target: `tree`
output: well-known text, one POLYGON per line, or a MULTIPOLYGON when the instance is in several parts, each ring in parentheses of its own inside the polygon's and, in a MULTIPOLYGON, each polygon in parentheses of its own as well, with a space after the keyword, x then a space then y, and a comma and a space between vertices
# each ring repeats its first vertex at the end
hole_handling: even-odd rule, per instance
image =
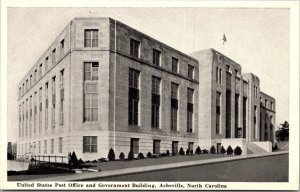
POLYGON ((229 145, 227 149, 228 150, 226 150, 228 155, 232 155, 233 154, 233 150, 231 146, 229 145))
POLYGON ((195 154, 199 155, 200 153, 201 155, 201 148, 198 146, 196 149, 195 154))
POLYGON ((234 150, 234 154, 237 155, 241 155, 242 154, 242 150, 241 147, 237 146, 234 150))
POLYGON ((285 120, 283 124, 279 124, 282 125, 278 128, 280 129, 276 131, 276 138, 281 141, 288 141, 289 139, 289 123, 286 121, 285 120))
POLYGON ((113 149, 112 148, 109 150, 108 157, 109 161, 114 161, 115 159, 115 153, 113 149))

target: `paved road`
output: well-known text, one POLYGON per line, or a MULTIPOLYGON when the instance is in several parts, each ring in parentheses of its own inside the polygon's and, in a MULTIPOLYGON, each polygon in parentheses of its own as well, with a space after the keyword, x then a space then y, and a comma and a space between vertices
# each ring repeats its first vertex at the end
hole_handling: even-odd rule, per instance
POLYGON ((288 154, 284 154, 282 155, 272 156, 257 158, 243 160, 239 160, 214 164, 197 166, 166 170, 142 173, 126 175, 98 179, 94 179, 101 181, 224 181, 247 182, 288 182, 288 154))

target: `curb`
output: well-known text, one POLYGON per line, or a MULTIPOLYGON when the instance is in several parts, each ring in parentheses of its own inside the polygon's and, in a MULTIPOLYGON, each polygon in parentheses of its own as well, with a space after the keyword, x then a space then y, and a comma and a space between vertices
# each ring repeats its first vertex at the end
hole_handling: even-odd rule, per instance
POLYGON ((25 180, 28 181, 87 181, 90 179, 104 178, 117 176, 124 175, 140 173, 157 171, 161 170, 165 170, 179 168, 195 166, 212 164, 225 162, 236 161, 246 159, 259 158, 264 157, 281 155, 290 153, 287 151, 281 151, 277 152, 274 152, 266 154, 254 154, 242 156, 225 157, 205 160, 188 161, 177 163, 166 164, 150 166, 121 169, 113 170, 109 170, 101 172, 95 172, 83 174, 80 174, 64 176, 52 177, 37 179, 29 180, 25 180))

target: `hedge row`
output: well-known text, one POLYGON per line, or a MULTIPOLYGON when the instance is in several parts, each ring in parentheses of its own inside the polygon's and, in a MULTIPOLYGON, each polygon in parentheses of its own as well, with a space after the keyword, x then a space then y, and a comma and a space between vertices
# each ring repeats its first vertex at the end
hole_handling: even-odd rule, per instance
MULTIPOLYGON (((229 145, 226 151, 222 145, 220 151, 221 154, 225 154, 225 153, 229 155, 235 154, 236 155, 241 155, 242 151, 241 147, 238 146, 233 150, 231 146, 229 145)), ((217 152, 215 146, 211 146, 211 147, 209 151, 205 149, 201 150, 202 149, 198 146, 195 151, 196 156, 197 155, 204 154, 208 154, 208 153, 212 154, 216 154, 217 152)), ((75 152, 69 154, 69 163, 71 163, 71 165, 77 166, 78 164, 82 164, 83 162, 80 158, 78 161, 75 152)), ((98 162, 114 161, 116 158, 114 150, 111 147, 108 154, 108 158, 102 158, 98 159, 98 162)), ((181 147, 178 153, 180 155, 192 155, 194 154, 193 150, 187 149, 186 151, 181 147)), ((132 151, 130 151, 127 156, 128 161, 129 160, 133 160, 134 159, 134 155, 132 151)), ((158 157, 158 155, 153 155, 150 151, 146 155, 147 158, 151 158, 158 157)), ((164 156, 170 156, 170 153, 168 149, 166 152, 167 153, 163 153, 159 154, 159 156, 163 157, 164 156)), ((122 151, 119 156, 120 161, 121 160, 125 160, 125 155, 122 151)), ((137 157, 139 159, 143 159, 145 158, 144 154, 140 152, 137 157)), ((176 153, 172 153, 171 155, 173 156, 177 155, 176 153)), ((97 160, 95 160, 91 162, 97 162, 97 160)), ((91 161, 86 161, 89 162, 91 161)))

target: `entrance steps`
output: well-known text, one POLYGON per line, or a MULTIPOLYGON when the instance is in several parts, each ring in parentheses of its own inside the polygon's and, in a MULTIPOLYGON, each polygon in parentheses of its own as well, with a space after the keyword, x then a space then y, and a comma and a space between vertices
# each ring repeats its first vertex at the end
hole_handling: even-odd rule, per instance
POLYGON ((268 151, 259 146, 255 143, 251 142, 245 142, 245 143, 247 147, 247 154, 261 154, 268 153, 268 151))

